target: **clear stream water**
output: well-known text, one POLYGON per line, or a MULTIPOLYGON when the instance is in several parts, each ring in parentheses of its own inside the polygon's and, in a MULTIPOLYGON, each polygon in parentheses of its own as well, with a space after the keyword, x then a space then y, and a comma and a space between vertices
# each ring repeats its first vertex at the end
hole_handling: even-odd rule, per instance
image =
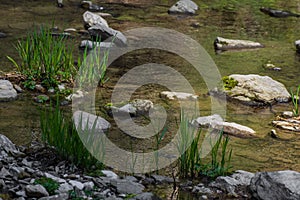
MULTIPOLYGON (((261 6, 269 6, 300 13, 300 0, 288 1, 279 0, 254 2, 250 0, 236 1, 205 1, 195 0, 200 8, 197 16, 171 16, 167 14, 167 10, 175 1, 156 0, 158 1, 144 1, 147 3, 137 6, 125 6, 121 4, 102 4, 113 17, 107 19, 110 26, 118 30, 123 31, 138 27, 155 26, 176 30, 189 36, 200 43, 208 52, 216 64, 222 76, 229 75, 234 73, 267 75, 281 82, 289 89, 295 89, 300 82, 300 58, 295 52, 294 41, 299 39, 300 25, 300 18, 288 18, 282 19, 272 18, 258 11, 261 6), (235 39, 246 39, 260 42, 266 46, 260 50, 227 52, 218 55, 214 53, 213 42, 217 36, 235 39), (283 71, 273 71, 262 68, 269 61, 277 67, 281 67, 283 71)), ((249 126, 257 132, 258 138, 252 139, 242 139, 231 137, 230 146, 233 150, 232 166, 236 169, 241 169, 250 171, 277 170, 290 169, 300 171, 300 138, 299 134, 276 129, 281 139, 273 139, 267 133, 273 128, 271 122, 281 111, 293 109, 291 104, 274 105, 272 111, 268 108, 253 108, 228 102, 226 120, 249 126)), ((60 30, 71 27, 83 30, 82 19, 83 9, 79 8, 78 1, 72 0, 66 1, 63 9, 57 8, 54 1, 38 1, 28 0, 8 1, 0 0, 0 30, 8 34, 7 38, 0 39, 0 70, 6 72, 15 70, 11 63, 7 60, 5 56, 17 57, 17 53, 13 46, 19 38, 23 37, 37 25, 44 24, 58 26, 60 30)), ((159 61, 173 67, 186 77, 195 88, 197 94, 201 96, 199 103, 202 115, 210 114, 210 97, 206 96, 207 90, 201 77, 196 76, 191 66, 183 59, 170 53, 148 50, 128 54, 119 59, 110 66, 107 74, 110 79, 104 88, 99 88, 96 103, 98 108, 109 102, 113 87, 121 76, 130 69, 143 63, 159 61)), ((6 135, 18 144, 28 144, 39 132, 39 106, 32 101, 32 94, 25 93, 20 95, 18 100, 7 103, 0 103, 0 132, 6 135)), ((160 99, 158 94, 163 88, 157 85, 147 85, 137 89, 132 98, 139 98, 150 99, 156 103, 160 103, 169 108, 169 113, 178 113, 177 107, 160 99)), ((111 139, 122 147, 128 148, 129 137, 121 133, 117 128, 113 127, 109 134, 111 139)), ((175 120, 176 114, 169 118, 170 135, 176 125, 175 120)), ((134 148, 147 150, 143 142, 135 142, 134 148)), ((100 115, 104 115, 99 111, 102 109, 97 109, 100 115)), ((153 147, 150 142, 149 150, 153 147)), ((100 4, 100 0, 93 3, 100 4)))

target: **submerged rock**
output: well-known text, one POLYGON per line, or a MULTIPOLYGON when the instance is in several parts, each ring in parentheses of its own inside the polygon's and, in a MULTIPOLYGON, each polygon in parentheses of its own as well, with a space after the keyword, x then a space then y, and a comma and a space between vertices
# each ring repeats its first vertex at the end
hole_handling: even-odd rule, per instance
POLYGON ((99 42, 88 40, 84 40, 82 41, 81 42, 79 48, 82 49, 88 48, 87 49, 87 50, 91 50, 97 47, 100 47, 101 49, 105 48, 103 49, 108 49, 115 46, 114 43, 110 42, 99 42))
POLYGON ((300 17, 300 15, 295 13, 293 13, 289 11, 281 10, 277 10, 275 9, 262 7, 261 9, 260 7, 260 11, 272 17, 279 18, 294 17, 300 17))
POLYGON ((3 101, 9 101, 13 100, 17 98, 17 93, 13 86, 11 82, 7 80, 0 80, 0 102, 3 101))
POLYGON ((272 104, 277 103, 284 103, 290 101, 291 97, 289 93, 283 84, 279 82, 274 80, 268 76, 263 76, 252 74, 246 75, 234 74, 227 77, 237 82, 232 86, 228 88, 225 84, 224 89, 216 88, 212 91, 210 91, 210 94, 218 96, 218 94, 225 94, 229 100, 235 100, 246 105, 263 106, 272 104))
POLYGON ((257 199, 266 200, 274 199, 279 200, 300 200, 300 173, 295 171, 285 170, 287 171, 267 172, 260 172, 256 173, 251 182, 250 188, 253 196, 257 199))
POLYGON ((223 130, 224 133, 238 137, 254 137, 256 136, 256 132, 252 129, 248 127, 232 122, 227 122, 223 121, 222 117, 216 114, 213 114, 215 115, 199 117, 196 119, 192 121, 192 124, 200 128, 201 127, 209 127, 218 130, 223 130))
POLYGON ((7 37, 7 34, 6 34, 2 32, 0 32, 0 38, 4 38, 7 37))
POLYGON ((234 50, 245 49, 262 48, 265 46, 258 42, 255 42, 247 40, 240 40, 221 38, 223 37, 217 37, 214 42, 214 47, 216 51, 221 50, 223 51, 228 50, 234 50))
POLYGON ((195 14, 198 9, 198 7, 196 3, 190 0, 180 0, 171 7, 168 11, 169 14, 195 14))
POLYGON ((176 98, 180 100, 196 100, 198 99, 198 95, 188 93, 180 92, 176 92, 164 91, 160 93, 161 98, 162 97, 165 97, 171 100, 174 100, 176 98))

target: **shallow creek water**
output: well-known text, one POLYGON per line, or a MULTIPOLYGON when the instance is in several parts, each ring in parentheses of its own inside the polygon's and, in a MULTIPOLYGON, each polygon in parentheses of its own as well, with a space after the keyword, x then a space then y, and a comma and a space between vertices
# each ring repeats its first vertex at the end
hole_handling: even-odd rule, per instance
MULTIPOLYGON (((300 59, 295 52, 294 41, 299 39, 300 19, 296 18, 275 19, 263 14, 259 11, 259 7, 268 5, 266 0, 261 4, 248 0, 220 5, 222 1, 194 1, 201 7, 196 16, 171 16, 167 14, 167 9, 176 1, 168 1, 158 0, 148 4, 136 6, 125 6, 121 4, 102 4, 113 17, 107 19, 110 26, 120 31, 124 31, 139 27, 155 26, 173 29, 189 36, 200 43, 208 52, 216 64, 222 76, 229 75, 234 73, 267 75, 283 83, 288 88, 295 88, 300 83, 299 76, 300 59), (213 48, 213 41, 218 36, 236 39, 248 39, 263 43, 265 48, 251 51, 227 52, 217 55, 213 48), (283 71, 271 71, 261 67, 269 61, 283 71), (196 27, 191 26, 193 23, 196 27)), ((242 139, 231 137, 230 146, 233 150, 232 163, 234 169, 241 169, 250 171, 277 170, 287 169, 300 170, 300 136, 294 133, 276 129, 281 139, 273 139, 267 133, 273 128, 271 122, 280 111, 291 110, 293 105, 289 104, 274 105, 272 109, 268 108, 252 108, 227 102, 226 120, 249 126, 257 132, 258 138, 252 139, 242 139)), ((71 27, 82 29, 82 14, 84 10, 78 7, 78 1, 73 0, 66 1, 63 9, 57 8, 54 1, 20 1, 8 1, 0 0, 0 30, 8 34, 7 38, 0 39, 0 70, 6 72, 15 70, 11 63, 6 59, 6 55, 17 58, 17 54, 13 46, 19 38, 24 37, 28 31, 32 30, 35 25, 45 24, 58 26, 60 30, 71 27)), ((111 78, 104 88, 98 89, 96 103, 98 108, 110 102, 110 95, 114 86, 122 75, 130 69, 140 64, 159 61, 173 67, 187 78, 195 88, 197 94, 201 96, 199 103, 202 115, 210 114, 210 97, 206 96, 207 90, 201 77, 196 76, 191 66, 181 58, 170 53, 147 50, 124 56, 109 67, 107 75, 111 78)), ((0 132, 6 135, 18 144, 28 144, 39 131, 39 105, 33 103, 31 94, 24 93, 20 95, 18 100, 7 103, 0 103, 0 132)), ((156 103, 160 103, 165 106, 169 106, 169 113, 179 113, 176 107, 160 99, 158 94, 163 88, 156 85, 145 85, 135 92, 132 99, 137 98, 149 99, 156 103)), ((124 136, 117 128, 113 127, 109 134, 112 140, 122 147, 128 148, 129 136, 124 136)), ((300 13, 300 0, 292 1, 277 1, 271 6, 290 10, 300 13)), ((171 133, 176 125, 175 120, 176 114, 168 120, 171 133)), ((143 149, 145 144, 136 143, 135 149, 143 149)), ((101 4, 99 0, 93 3, 101 4)), ((100 109, 96 109, 100 115, 100 109)))

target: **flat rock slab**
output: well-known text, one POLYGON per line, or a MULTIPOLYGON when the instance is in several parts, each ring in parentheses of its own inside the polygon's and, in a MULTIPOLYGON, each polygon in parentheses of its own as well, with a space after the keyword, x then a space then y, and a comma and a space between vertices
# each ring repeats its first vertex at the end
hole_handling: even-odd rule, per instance
POLYGON ((247 49, 262 48, 265 46, 261 44, 262 43, 247 40, 225 39, 227 38, 218 37, 217 37, 214 42, 215 51, 216 50, 224 50, 222 51, 228 50, 232 50, 247 49))
POLYGON ((176 92, 164 91, 160 93, 161 98, 162 97, 165 98, 172 100, 178 99, 181 100, 197 100, 198 98, 198 96, 193 94, 181 92, 176 92))
POLYGON ((277 117, 277 119, 273 121, 272 122, 273 125, 279 128, 290 131, 296 132, 300 132, 300 117, 295 117, 287 118, 281 117, 277 117))
POLYGON ((229 76, 230 79, 237 81, 237 85, 231 89, 225 90, 217 88, 213 91, 209 91, 212 95, 225 94, 229 100, 234 100, 246 105, 255 106, 264 106, 276 103, 285 103, 290 101, 291 97, 289 93, 283 84, 273 79, 268 76, 263 76, 252 74, 246 75, 234 74, 229 76))
POLYGON ((17 98, 17 93, 13 86, 11 82, 7 80, 0 80, 0 101, 9 101, 13 100, 17 98))
POLYGON ((257 199, 266 200, 275 199, 282 200, 280 199, 291 200, 300 200, 300 173, 295 171, 285 170, 287 171, 267 172, 259 172, 255 174, 251 181, 250 189, 253 195, 257 199))
POLYGON ((192 121, 192 123, 194 126, 201 127, 209 127, 218 130, 223 130, 223 132, 233 136, 239 137, 243 138, 254 137, 256 136, 256 132, 252 129, 246 126, 241 125, 233 122, 224 122, 221 116, 220 116, 216 114, 209 116, 199 117, 196 119, 192 121))

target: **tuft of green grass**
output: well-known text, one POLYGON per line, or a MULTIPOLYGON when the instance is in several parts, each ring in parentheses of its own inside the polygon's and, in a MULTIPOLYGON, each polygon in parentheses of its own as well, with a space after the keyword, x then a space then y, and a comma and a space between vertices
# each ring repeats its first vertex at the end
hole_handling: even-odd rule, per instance
MULTIPOLYGON (((79 122, 79 125, 76 130, 75 124, 74 124, 72 119, 64 116, 59 107, 58 102, 55 108, 51 107, 51 105, 49 109, 45 109, 41 114, 41 121, 40 119, 41 127, 42 138, 49 146, 54 146, 60 156, 64 158, 69 160, 75 164, 86 168, 87 169, 93 165, 101 169, 103 168, 103 164, 94 157, 91 154, 86 148, 81 139, 79 134, 96 134, 95 132, 96 120, 91 130, 87 130, 87 126, 83 129, 82 128, 81 118, 79 122), (84 130, 80 133, 77 132, 77 130, 84 130)), ((94 141, 94 137, 83 137, 89 139, 85 139, 85 144, 88 144, 98 151, 102 151, 105 144, 94 141)), ((104 160, 104 154, 102 158, 104 160)))
POLYGON ((290 92, 292 101, 293 107, 292 111, 295 117, 298 116, 299 116, 299 100, 300 88, 300 84, 297 88, 296 93, 294 93, 291 89, 290 92))
POLYGON ((191 125, 189 121, 185 115, 183 111, 182 111, 180 116, 180 120, 179 141, 177 145, 178 152, 179 152, 181 156, 179 158, 179 168, 180 176, 182 177, 186 177, 190 176, 192 177, 197 173, 196 170, 196 165, 201 162, 200 161, 200 155, 198 149, 198 143, 200 139, 201 132, 196 130, 196 128, 192 126, 191 125))
POLYGON ((180 124, 179 141, 177 145, 177 149, 181 156, 178 158, 179 175, 184 178, 189 177, 193 177, 203 175, 208 176, 214 178, 218 176, 229 174, 229 170, 233 167, 230 164, 232 153, 232 149, 228 151, 229 136, 223 137, 223 132, 221 131, 217 140, 214 144, 211 142, 210 162, 205 163, 201 157, 201 148, 199 143, 201 138, 201 131, 192 126, 186 116, 181 111, 180 124), (220 153, 221 155, 219 159, 220 153))
POLYGON ((200 174, 208 176, 214 178, 218 176, 223 176, 229 174, 232 167, 230 164, 231 159, 232 155, 232 149, 228 150, 229 137, 228 136, 224 137, 223 135, 223 131, 221 131, 217 140, 215 144, 210 143, 212 148, 211 153, 211 163, 209 164, 204 164, 197 166, 199 168, 199 172, 200 174))
MULTIPOLYGON (((99 47, 95 47, 92 51, 88 51, 86 47, 83 53, 82 59, 78 58, 78 65, 81 66, 79 71, 79 75, 77 79, 77 83, 79 88, 81 88, 86 89, 98 84, 98 85, 103 86, 109 79, 110 78, 106 77, 107 67, 107 63, 109 54, 109 50, 104 51, 103 53, 101 52, 99 47)), ((96 42, 100 41, 100 39, 96 39, 96 42)))
POLYGON ((15 66, 20 73, 26 76, 26 80, 24 86, 32 90, 32 83, 36 82, 40 83, 47 88, 53 87, 57 87, 59 83, 64 81, 68 82, 72 81, 73 77, 77 71, 73 63, 73 52, 72 54, 73 47, 68 46, 66 45, 64 37, 52 37, 50 30, 43 27, 38 28, 40 29, 35 29, 32 33, 28 34, 26 38, 18 41, 15 47, 18 53, 22 63, 20 65, 12 58, 8 56, 7 57, 15 66))

